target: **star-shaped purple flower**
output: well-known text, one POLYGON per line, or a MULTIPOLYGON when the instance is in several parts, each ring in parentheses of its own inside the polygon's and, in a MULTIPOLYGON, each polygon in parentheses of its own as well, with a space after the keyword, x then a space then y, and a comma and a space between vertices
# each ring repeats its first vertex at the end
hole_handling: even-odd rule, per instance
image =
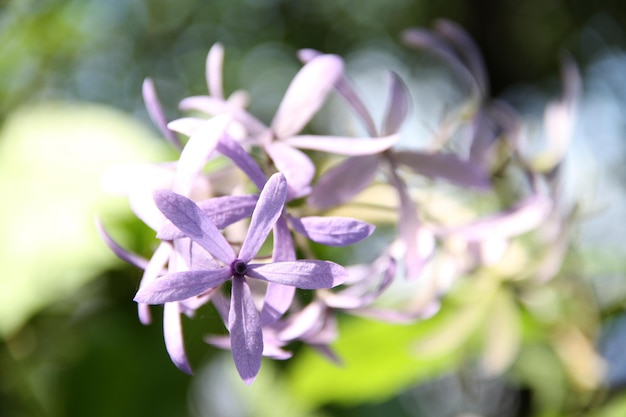
POLYGON ((234 361, 241 378, 248 384, 252 383, 259 371, 263 349, 263 338, 259 314, 253 301, 246 277, 304 289, 330 288, 342 284, 347 277, 346 269, 332 262, 317 260, 302 260, 259 264, 251 263, 271 230, 283 211, 287 190, 287 185, 283 175, 279 173, 270 178, 261 192, 251 219, 250 227, 238 255, 208 216, 190 199, 167 190, 157 191, 154 196, 157 206, 165 216, 189 238, 222 263, 214 268, 172 273, 151 282, 140 288, 135 297, 135 301, 150 304, 159 304, 181 300, 200 295, 232 278, 232 286, 228 324, 234 361))

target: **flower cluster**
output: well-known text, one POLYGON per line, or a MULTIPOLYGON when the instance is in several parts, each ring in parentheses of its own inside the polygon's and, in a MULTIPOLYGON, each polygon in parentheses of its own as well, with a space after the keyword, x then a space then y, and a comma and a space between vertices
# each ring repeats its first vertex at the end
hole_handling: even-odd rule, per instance
MULTIPOLYGON (((145 270, 136 298, 142 323, 151 322, 149 304, 163 304, 165 344, 172 361, 183 371, 192 372, 183 345, 181 314, 192 316, 203 304, 212 303, 228 331, 228 336, 207 335, 206 342, 231 351, 237 371, 246 383, 251 383, 259 372, 262 356, 285 360, 292 355, 286 346, 298 340, 339 361, 329 345, 337 338, 336 315, 341 312, 395 322, 407 323, 433 314, 439 307, 439 299, 456 276, 502 259, 511 240, 549 222, 559 230, 566 226, 555 205, 554 180, 562 155, 558 153, 570 132, 577 78, 573 65, 566 66, 566 94, 546 112, 546 143, 545 156, 525 153, 522 121, 512 108, 488 97, 487 75, 478 50, 468 35, 451 22, 439 21, 434 30, 410 29, 403 34, 406 45, 430 50, 441 57, 469 86, 468 106, 445 122, 429 150, 396 150, 401 128, 411 111, 409 90, 397 73, 390 76, 387 111, 378 126, 346 74, 341 57, 312 50, 299 51, 303 67, 292 80, 269 126, 247 111, 245 92, 225 97, 222 84, 223 47, 216 43, 208 54, 206 69, 209 95, 189 97, 180 102, 180 109, 195 115, 167 122, 152 83, 146 79, 142 90, 150 118, 181 155, 176 162, 111 169, 106 180, 125 192, 136 215, 155 231, 160 242, 150 260, 144 259, 121 248, 101 226, 102 237, 118 256, 145 270), (360 219, 330 215, 333 209, 349 204, 376 187, 385 192, 383 209, 391 209, 395 231, 384 247, 372 247, 368 263, 343 266, 331 261, 316 259, 308 241, 324 246, 344 246, 363 241, 374 232, 374 226, 360 219), (448 223, 423 199, 424 191, 444 182, 463 192, 488 194, 497 192, 493 181, 500 176, 519 176, 521 183, 515 197, 492 213, 455 224, 448 223), (310 135, 301 133, 331 94, 337 94, 362 123, 367 137, 310 135), (415 294, 406 294, 392 306, 377 302, 397 281, 426 282, 415 294), (339 161, 323 170, 312 161, 339 161), (311 292, 309 297, 300 297, 298 289, 311 292)), ((542 270, 546 280, 554 270, 542 270)), ((558 232, 544 238, 556 239, 558 232)))

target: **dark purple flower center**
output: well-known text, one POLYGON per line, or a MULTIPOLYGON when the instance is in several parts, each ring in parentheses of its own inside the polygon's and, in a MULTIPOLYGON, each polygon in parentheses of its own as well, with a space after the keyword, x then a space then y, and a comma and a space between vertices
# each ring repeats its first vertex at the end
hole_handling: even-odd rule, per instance
POLYGON ((241 260, 237 259, 231 263, 231 271, 233 275, 235 275, 242 276, 246 274, 247 270, 247 263, 241 260))

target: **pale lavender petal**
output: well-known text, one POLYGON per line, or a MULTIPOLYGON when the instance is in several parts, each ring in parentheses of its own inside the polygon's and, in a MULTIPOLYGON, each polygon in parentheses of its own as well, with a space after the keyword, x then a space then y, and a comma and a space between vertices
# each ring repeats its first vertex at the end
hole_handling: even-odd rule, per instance
POLYGON ((292 316, 287 324, 278 334, 278 339, 285 341, 292 341, 300 338, 306 334, 319 331, 322 327, 324 323, 324 316, 326 309, 325 305, 317 299, 309 304, 303 309, 292 316))
POLYGON ((390 89, 387 109, 384 118, 382 133, 384 135, 390 135, 399 131, 408 114, 410 105, 409 100, 408 89, 398 75, 392 72, 391 74, 390 89))
MULTIPOLYGON (((294 355, 291 352, 281 349, 279 345, 272 340, 267 340, 264 333, 263 338, 263 351, 262 356, 270 357, 270 358, 278 360, 285 360, 290 358, 294 355)), ((216 347, 226 350, 231 350, 231 342, 229 337, 219 336, 208 336, 204 338, 205 342, 216 347)))
POLYGON ((216 149, 220 153, 233 161, 233 163, 241 169, 255 185, 260 190, 263 188, 267 180, 267 178, 259 166, 249 153, 238 143, 227 134, 224 134, 218 143, 216 149))
POLYGON ((224 50, 223 46, 219 43, 215 43, 211 48, 208 54, 206 62, 206 78, 209 94, 218 98, 223 98, 222 81, 224 50))
POLYGON ((309 48, 305 48, 297 51, 297 55, 299 60, 304 64, 306 64, 315 58, 319 56, 323 55, 323 53, 319 51, 309 48))
POLYGON ((182 134, 189 137, 194 133, 194 131, 207 121, 207 118, 187 117, 181 117, 183 118, 176 119, 168 123, 168 128, 174 131, 182 134))
POLYGON ((278 219, 282 213, 286 198, 287 186, 284 176, 279 173, 272 175, 259 195, 258 202, 253 212, 247 236, 242 244, 239 254, 239 259, 245 262, 249 262, 256 254, 260 248, 278 219))
POLYGON ((438 19, 435 24, 435 29, 439 34, 453 43, 473 76, 484 95, 488 95, 488 81, 482 55, 478 47, 465 30, 455 23, 446 19, 438 19))
POLYGON ((443 39, 439 35, 435 34, 430 31, 421 29, 412 28, 405 30, 402 34, 402 39, 404 43, 410 46, 422 49, 426 49, 435 54, 446 62, 463 80, 467 82, 470 87, 477 94, 482 95, 484 91, 471 71, 458 55, 456 51, 443 39))
POLYGON ((180 149, 183 147, 177 135, 169 129, 167 125, 167 119, 161 106, 152 79, 146 78, 143 83, 142 88, 143 99, 148 113, 153 122, 167 139, 176 147, 180 149))
POLYGON ((211 154, 215 149, 220 138, 224 133, 231 120, 230 115, 220 115, 212 118, 206 121, 194 130, 182 151, 177 166, 175 177, 173 190, 178 193, 184 195, 189 195, 191 191, 193 183, 198 175, 202 170, 211 154))
POLYGON ((189 111, 196 110, 211 115, 218 115, 226 113, 230 114, 247 129, 250 134, 255 135, 261 134, 268 129, 264 124, 240 107, 230 102, 219 98, 206 96, 194 96, 183 99, 179 104, 180 111, 189 111))
POLYGON ((263 337, 259 315, 253 302, 250 290, 244 278, 243 277, 233 276, 232 286, 231 305, 229 315, 229 326, 232 353, 236 368, 240 376, 247 385, 251 384, 256 377, 261 365, 261 359, 263 351, 263 337))
POLYGON ((407 271, 407 276, 412 279, 417 278, 422 269, 424 261, 420 249, 419 240, 419 230, 421 225, 417 215, 417 209, 407 192, 405 185, 393 170, 390 179, 391 183, 398 193, 400 201, 398 228, 398 232, 405 247, 404 259, 407 271))
POLYGON ((216 258, 220 260, 226 264, 230 264, 235 258, 235 254, 231 246, 217 228, 208 217, 194 202, 187 198, 167 190, 162 190, 154 192, 154 197, 156 205, 166 217, 188 237, 201 246, 216 258))
MULTIPOLYGON (((361 288, 358 292, 350 290, 356 289, 352 285, 345 290, 337 292, 325 291, 318 292, 319 295, 329 307, 340 309, 354 309, 366 306, 374 302, 391 284, 396 274, 396 262, 393 258, 389 258, 383 265, 387 267, 382 274, 382 278, 376 287, 364 292, 361 288)), ((379 276, 380 271, 375 271, 374 268, 370 268, 370 275, 379 276)), ((371 276, 364 278, 370 282, 371 276)))
POLYGON ((435 179, 444 179, 462 187, 470 187, 480 189, 489 189, 491 186, 489 174, 484 168, 474 163, 460 159, 457 155, 449 153, 434 153, 411 151, 395 152, 393 157, 395 161, 406 166, 417 173, 435 179))
MULTIPOLYGON (((269 282, 267 286, 264 302, 261 312, 261 322, 265 325, 273 323, 283 315, 291 305, 295 294, 295 287, 269 282)), ((277 221, 274 227, 274 236, 272 262, 285 261, 294 261, 296 258, 294 245, 292 237, 286 222, 282 216, 277 221)))
POLYGON ((360 241, 366 238, 372 234, 375 228, 373 225, 352 218, 336 217, 326 217, 311 216, 300 218, 290 217, 289 221, 297 232, 318 243, 330 246, 342 246, 352 244, 360 241))
POLYGON ((330 261, 312 260, 301 260, 297 261, 278 262, 267 264, 249 264, 247 275, 254 278, 303 289, 311 289, 330 288, 342 284, 346 279, 348 275, 347 271, 341 266, 330 261))
POLYGON ((441 305, 439 301, 433 301, 421 309, 417 309, 405 311, 401 311, 390 309, 381 308, 365 307, 349 311, 352 314, 374 320, 398 324, 413 324, 417 320, 430 318, 439 311, 441 305))
POLYGON ((265 149, 279 171, 284 174, 288 187, 288 199, 290 200, 301 196, 309 192, 311 182, 315 174, 315 166, 307 155, 291 146, 281 142, 275 141, 265 147, 265 149))
POLYGON ((331 169, 322 176, 317 182, 313 188, 307 202, 313 207, 320 209, 328 208, 348 201, 372 183, 377 172, 381 156, 375 155, 369 156, 359 156, 349 158, 331 169))
POLYGON ((271 124, 271 128, 277 138, 287 138, 301 131, 323 104, 334 83, 339 79, 343 70, 343 62, 340 57, 333 55, 322 55, 313 59, 302 68, 294 78, 287 90, 271 124))
MULTIPOLYGON (((344 98, 362 120, 369 135, 373 137, 379 136, 374 122, 371 115, 355 91, 349 80, 344 75, 336 81, 335 86, 336 91, 344 98)), ((321 52, 311 49, 303 49, 298 51, 298 57, 303 63, 307 63, 318 56, 322 55, 321 52)))
POLYGON ((297 148, 315 150, 342 155, 367 155, 380 153, 390 148, 399 141, 400 136, 396 134, 378 138, 360 138, 331 136, 309 135, 295 136, 281 141, 297 148))
POLYGON ((232 275, 229 267, 212 270, 208 270, 186 271, 169 274, 145 284, 140 288, 135 296, 134 301, 142 303, 153 304, 161 304, 176 301, 180 301, 203 293, 208 290, 221 284, 228 280, 232 275))
MULTIPOLYGON (((162 275, 167 264, 173 249, 171 244, 165 242, 161 242, 155 251, 144 271, 140 283, 140 288, 147 284, 156 280, 158 276, 162 275)), ((142 324, 147 325, 151 323, 152 319, 151 313, 148 304, 142 303, 138 303, 138 313, 139 319, 142 324)))
POLYGON ((504 239, 516 236, 530 231, 541 225, 553 209, 553 203, 546 197, 538 195, 533 195, 521 201, 505 212, 486 217, 466 225, 443 231, 442 235, 447 236, 453 235, 462 237, 469 240, 493 239, 500 238, 504 239))
MULTIPOLYGON (((209 218, 214 225, 220 230, 244 218, 251 216, 258 200, 258 195, 247 195, 243 196, 228 196, 216 197, 197 203, 200 208, 209 218)), ((170 222, 166 222, 157 235, 158 238, 164 240, 174 240, 186 236, 179 229, 170 222)))
POLYGON ((164 307, 163 318, 163 326, 166 349, 173 363, 182 371, 188 374, 193 374, 185 352, 181 321, 179 303, 166 303, 164 307))
POLYGON ((148 264, 148 260, 133 253, 128 251, 120 246, 108 233, 98 218, 95 218, 95 224, 98 232, 100 236, 105 243, 114 254, 121 259, 130 264, 142 269, 145 269, 148 264))

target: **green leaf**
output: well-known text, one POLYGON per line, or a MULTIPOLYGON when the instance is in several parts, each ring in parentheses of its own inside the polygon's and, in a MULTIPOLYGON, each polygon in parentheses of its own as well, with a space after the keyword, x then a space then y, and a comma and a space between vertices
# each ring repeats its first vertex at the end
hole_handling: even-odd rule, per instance
POLYGON ((107 220, 120 219, 131 214, 125 198, 105 195, 100 186, 100 177, 104 170, 116 164, 164 159, 165 151, 164 142, 152 137, 150 131, 123 114, 104 107, 84 104, 48 103, 16 111, 8 117, 0 134, 0 230, 0 337, 5 337, 18 329, 30 316, 41 308, 66 296, 114 262, 115 258, 101 241, 94 227, 94 218, 96 214, 107 220))

